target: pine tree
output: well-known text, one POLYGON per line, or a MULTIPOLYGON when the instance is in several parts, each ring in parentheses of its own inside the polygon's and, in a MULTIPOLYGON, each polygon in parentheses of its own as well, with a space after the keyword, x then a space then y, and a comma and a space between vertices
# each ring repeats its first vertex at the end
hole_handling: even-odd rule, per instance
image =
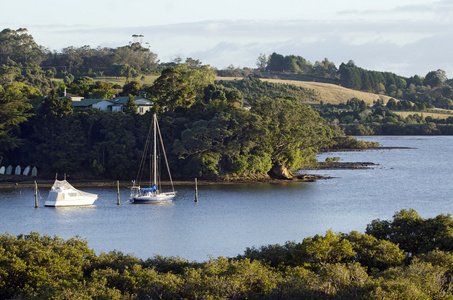
POLYGON ((134 100, 134 96, 130 94, 129 93, 129 97, 127 101, 123 107, 123 112, 127 114, 136 114, 137 112, 137 105, 134 100))

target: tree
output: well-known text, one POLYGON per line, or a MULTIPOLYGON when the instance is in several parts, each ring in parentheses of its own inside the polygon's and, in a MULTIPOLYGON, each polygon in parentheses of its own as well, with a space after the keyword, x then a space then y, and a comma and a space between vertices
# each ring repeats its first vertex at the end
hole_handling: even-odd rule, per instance
POLYGON ((134 96, 130 94, 129 93, 129 97, 127 101, 123 107, 123 112, 127 114, 132 114, 132 115, 137 113, 137 105, 134 100, 134 96))
POLYGON ((200 60, 196 59, 196 60, 192 58, 188 57, 187 59, 186 57, 185 63, 189 65, 190 68, 197 68, 202 66, 202 62, 200 60))
POLYGON ((129 95, 131 94, 135 96, 138 96, 141 88, 141 84, 137 81, 133 80, 126 83, 123 87, 123 95, 129 95))
POLYGON ((315 156, 321 147, 327 147, 332 141, 333 134, 331 130, 324 120, 315 112, 311 108, 292 99, 272 99, 267 98, 259 100, 253 101, 251 112, 259 115, 262 119, 262 127, 266 129, 266 135, 262 136, 262 140, 263 146, 270 151, 274 167, 292 170, 313 161, 315 156))
POLYGON ((113 86, 109 83, 97 81, 94 86, 89 86, 90 90, 88 92, 88 96, 91 98, 99 98, 103 99, 110 100, 117 94, 117 90, 113 88, 113 86))
POLYGON ((204 90, 203 102, 207 104, 224 105, 229 105, 233 106, 235 105, 240 107, 243 103, 243 97, 241 92, 235 88, 225 88, 219 85, 209 84, 204 90))
POLYGON ((346 64, 342 63, 339 68, 340 80, 341 85, 345 87, 354 89, 358 90, 362 87, 362 83, 359 70, 352 61, 350 61, 346 64))
POLYGON ((362 234, 356 231, 354 231, 349 234, 342 236, 353 245, 353 249, 356 253, 354 260, 358 262, 363 266, 367 266, 371 272, 374 269, 382 270, 401 265, 406 257, 403 250, 399 248, 396 244, 384 239, 380 240, 373 236, 368 234, 362 234))
POLYGON ((18 89, 16 84, 12 84, 4 87, 0 86, 0 153, 16 148, 20 145, 21 139, 17 137, 17 132, 19 124, 27 121, 32 115, 31 110, 33 106, 29 103, 25 93, 18 89))
POLYGON ((282 55, 274 52, 270 55, 268 60, 267 69, 270 71, 277 72, 281 72, 285 70, 285 64, 284 59, 286 58, 282 55))
POLYGON ((330 62, 326 57, 322 62, 317 61, 314 66, 314 75, 318 77, 325 78, 329 78, 333 79, 336 77, 337 69, 334 63, 330 62))
POLYGON ((443 84, 447 79, 445 71, 439 69, 436 71, 432 71, 428 73, 423 81, 423 85, 428 86, 428 85, 432 87, 437 87, 443 84))
POLYGON ((45 55, 41 47, 36 44, 32 36, 27 33, 29 31, 25 28, 20 28, 17 30, 12 30, 8 28, 1 31, 0 34, 0 66, 6 63, 8 59, 10 59, 17 63, 28 64, 34 64, 38 65, 44 60, 45 55))
POLYGON ((154 84, 147 91, 150 93, 151 97, 155 99, 159 107, 172 111, 179 107, 186 108, 191 106, 195 99, 196 94, 189 85, 188 81, 183 78, 182 74, 173 68, 162 70, 161 76, 155 80, 154 84))
POLYGON ((390 98, 392 99, 389 99, 386 105, 387 108, 391 110, 396 110, 397 108, 397 103, 395 99, 394 98, 390 98))
POLYGON ((71 101, 67 98, 60 98, 54 89, 44 98, 39 111, 39 115, 44 119, 59 119, 71 115, 73 112, 71 101))
POLYGON ((215 70, 211 67, 207 65, 200 66, 201 62, 197 63, 192 62, 187 64, 187 59, 185 64, 180 64, 176 67, 176 71, 180 72, 183 78, 187 81, 190 88, 196 93, 198 98, 201 98, 203 93, 204 88, 210 84, 213 84, 216 76, 215 70))
POLYGON ((120 65, 126 65, 130 66, 134 70, 152 70, 156 68, 158 63, 157 55, 151 52, 148 48, 142 47, 140 43, 134 43, 127 46, 119 47, 113 51, 113 63, 120 65))
POLYGON ((349 240, 341 238, 341 234, 336 234, 329 230, 326 233, 325 237, 317 235, 311 238, 305 238, 302 243, 296 246, 294 255, 298 257, 297 265, 304 265, 304 263, 310 264, 310 267, 314 269, 319 267, 324 264, 351 262, 357 253, 354 250, 353 245, 349 240))
POLYGON ((266 55, 262 53, 261 53, 257 59, 256 64, 259 70, 262 71, 266 70, 268 62, 268 59, 266 55))
MULTIPOLYGON (((186 175, 193 175, 199 177, 203 176, 207 177, 212 176, 216 176, 221 173, 233 172, 240 175, 266 172, 270 170, 271 164, 270 153, 266 153, 261 147, 260 142, 265 130, 261 126, 259 117, 242 109, 236 109, 232 106, 215 111, 212 115, 197 113, 195 107, 193 112, 189 110, 189 114, 195 114, 200 119, 195 121, 191 124, 186 124, 186 129, 182 131, 180 137, 175 140, 173 144, 173 151, 181 159, 186 160, 185 171, 186 175)), ((218 104, 213 101, 207 106, 214 106, 218 104)))
POLYGON ((425 219, 419 216, 415 210, 410 209, 408 210, 402 210, 394 214, 392 221, 387 221, 375 220, 367 226, 366 233, 374 236, 379 239, 385 239, 397 244, 399 244, 400 248, 413 255, 437 249, 451 251, 453 248, 453 220, 450 215, 440 215, 431 219, 425 219))

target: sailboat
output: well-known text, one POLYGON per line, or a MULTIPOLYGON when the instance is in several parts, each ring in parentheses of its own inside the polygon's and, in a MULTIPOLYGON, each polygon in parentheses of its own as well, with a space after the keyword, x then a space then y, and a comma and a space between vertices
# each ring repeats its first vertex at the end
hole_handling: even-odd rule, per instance
POLYGON ((176 194, 173 183, 162 139, 159 126, 157 120, 156 113, 153 116, 153 125, 150 129, 145 147, 136 181, 133 181, 133 185, 131 189, 130 201, 135 204, 159 203, 172 202, 176 194), (157 165, 157 150, 158 146, 157 139, 159 136, 159 139, 168 174, 172 189, 172 191, 165 192, 161 191, 160 176, 157 165), (150 186, 142 189, 137 183, 139 183, 139 179, 143 171, 148 151, 151 132, 153 132, 153 144, 152 167, 152 173, 150 170, 150 177, 152 174, 152 183, 150 178, 150 186))

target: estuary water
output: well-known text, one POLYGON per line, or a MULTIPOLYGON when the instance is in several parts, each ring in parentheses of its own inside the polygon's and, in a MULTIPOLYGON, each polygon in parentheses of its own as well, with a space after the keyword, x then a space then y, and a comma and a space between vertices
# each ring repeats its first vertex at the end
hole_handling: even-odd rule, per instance
POLYGON ((332 178, 309 183, 299 182, 214 185, 198 185, 198 203, 194 203, 194 186, 176 186, 178 194, 173 203, 152 205, 136 205, 128 203, 129 189, 120 189, 121 206, 117 205, 117 187, 105 188, 74 186, 88 192, 96 193, 100 196, 93 207, 48 208, 43 206, 49 190, 39 189, 39 208, 34 208, 34 189, 20 186, 14 189, 0 189, 0 234, 27 234, 33 231, 66 239, 76 236, 86 239, 89 247, 95 250, 97 254, 115 250, 144 259, 157 255, 176 256, 192 261, 205 261, 212 257, 233 257, 244 252, 245 248, 300 240, 317 234, 324 235, 327 230, 346 233, 354 230, 364 232, 368 223, 375 219, 390 219, 398 210, 412 208, 425 218, 451 213, 453 209, 452 193, 453 157, 453 136, 372 136, 357 138, 378 142, 385 147, 408 147, 404 149, 374 150, 327 153, 319 154, 319 160, 324 161, 327 156, 339 156, 342 162, 372 162, 376 164, 372 169, 304 171, 309 174, 321 174, 332 178))

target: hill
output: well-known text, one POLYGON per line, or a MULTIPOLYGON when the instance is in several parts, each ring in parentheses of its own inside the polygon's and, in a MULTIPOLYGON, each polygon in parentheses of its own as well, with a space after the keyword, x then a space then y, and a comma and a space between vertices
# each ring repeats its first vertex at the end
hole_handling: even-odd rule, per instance
MULTIPOLYGON (((319 98, 325 103, 335 104, 346 103, 346 101, 355 97, 361 100, 364 100, 367 105, 372 106, 374 101, 381 99, 385 103, 393 97, 349 89, 335 84, 308 81, 287 80, 277 79, 260 79, 264 81, 283 84, 291 84, 305 88, 314 90, 319 94, 319 98)), ((444 119, 453 116, 453 110, 435 108, 428 111, 394 111, 394 113, 399 115, 404 118, 410 115, 416 114, 425 117, 429 116, 435 119, 444 119)))
POLYGON ((373 105, 373 101, 380 99, 386 103, 391 97, 385 95, 381 95, 348 89, 338 85, 327 83, 308 81, 285 80, 277 79, 261 79, 261 80, 274 83, 286 84, 290 84, 302 87, 308 89, 314 90, 319 94, 319 98, 325 103, 336 104, 345 103, 349 100, 355 97, 361 100, 364 100, 367 105, 373 105))

